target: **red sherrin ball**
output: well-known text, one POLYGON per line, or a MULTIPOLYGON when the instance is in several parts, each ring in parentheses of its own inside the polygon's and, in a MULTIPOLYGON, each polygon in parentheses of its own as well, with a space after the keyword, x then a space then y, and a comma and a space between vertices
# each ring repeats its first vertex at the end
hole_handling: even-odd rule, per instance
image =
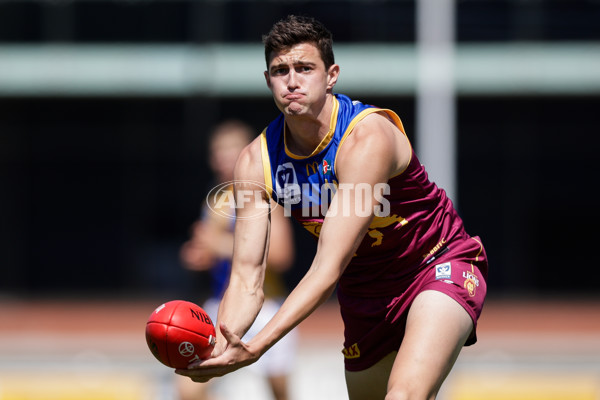
POLYGON ((146 327, 146 340, 149 348, 154 356, 164 365, 174 368, 187 368, 188 364, 199 359, 205 359, 209 357, 214 347, 216 334, 214 325, 206 312, 196 304, 180 300, 174 300, 166 303, 158 307, 149 317, 146 327))

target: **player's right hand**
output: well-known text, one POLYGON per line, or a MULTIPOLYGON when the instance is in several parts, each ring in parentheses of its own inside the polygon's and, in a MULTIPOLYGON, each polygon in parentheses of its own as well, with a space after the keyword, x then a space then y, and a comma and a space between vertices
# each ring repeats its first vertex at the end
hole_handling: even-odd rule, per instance
POLYGON ((241 338, 234 333, 223 323, 219 323, 219 329, 226 343, 219 346, 218 342, 213 351, 214 356, 205 360, 199 360, 190 364, 187 369, 177 369, 175 372, 180 375, 186 376, 196 382, 206 382, 215 377, 219 377, 235 371, 243 367, 251 364, 258 360, 260 354, 253 352, 246 343, 242 342, 241 338), (215 354, 218 350, 220 354, 215 354))

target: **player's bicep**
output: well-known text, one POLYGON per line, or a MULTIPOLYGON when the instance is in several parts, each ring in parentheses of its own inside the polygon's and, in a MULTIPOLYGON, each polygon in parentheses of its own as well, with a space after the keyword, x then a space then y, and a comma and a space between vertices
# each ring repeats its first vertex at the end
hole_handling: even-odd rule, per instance
POLYGON ((356 208, 365 206, 366 204, 359 205, 355 200, 354 196, 356 193, 355 188, 350 185, 341 185, 334 196, 321 228, 317 250, 317 258, 320 265, 329 265, 335 268, 339 277, 355 253, 366 233, 368 227, 372 219, 372 213, 368 212, 355 212, 356 208))
POLYGON ((333 262, 345 266, 351 259, 364 237, 376 211, 382 208, 381 200, 386 191, 386 187, 389 177, 397 169, 398 159, 395 149, 395 136, 391 130, 387 130, 387 121, 372 119, 369 124, 365 124, 350 135, 338 157, 336 170, 339 180, 338 189, 332 201, 321 230, 319 246, 324 257, 331 258, 333 262))

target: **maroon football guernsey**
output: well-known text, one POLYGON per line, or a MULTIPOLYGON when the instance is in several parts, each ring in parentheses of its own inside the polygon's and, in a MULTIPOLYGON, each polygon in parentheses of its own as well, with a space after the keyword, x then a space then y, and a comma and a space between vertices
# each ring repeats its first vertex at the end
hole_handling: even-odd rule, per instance
MULTIPOLYGON (((475 326, 482 309, 486 291, 487 261, 484 249, 478 237, 471 237, 465 232, 462 220, 444 191, 431 182, 413 150, 407 169, 387 180, 386 205, 373 219, 360 245, 340 279, 337 293, 345 329, 344 353, 346 369, 353 371, 368 368, 390 352, 398 349, 403 337, 405 319, 414 298, 424 290, 435 290, 446 294, 462 305, 471 317, 475 326)), ((353 127, 369 114, 378 113, 385 115, 405 134, 400 118, 392 111, 365 105, 341 95, 336 95, 329 133, 310 156, 298 156, 290 152, 285 144, 285 125, 283 117, 276 119, 263 133, 261 139, 265 184, 276 201, 283 206, 310 232, 318 238, 324 217, 322 206, 330 186, 339 189, 336 171, 338 153, 348 135, 352 134, 353 127)), ((475 329, 466 344, 473 344, 476 340, 475 329)), ((373 163, 377 163, 377 155, 373 155, 373 163)))
MULTIPOLYGON (((407 169, 388 180, 389 193, 385 195, 390 207, 380 216, 375 216, 361 244, 340 281, 340 288, 348 293, 381 295, 392 294, 397 290, 389 283, 411 277, 440 251, 444 251, 451 241, 469 237, 464 231, 462 222, 444 191, 431 182, 413 150, 407 169)), ((285 143, 285 122, 282 114, 266 128, 262 135, 262 152, 266 186, 272 189, 271 194, 277 202, 291 210, 291 214, 310 232, 318 238, 324 218, 322 204, 327 187, 337 187, 337 157, 347 137, 352 134, 353 127, 372 112, 384 115, 405 135, 403 124, 395 112, 364 104, 340 94, 335 94, 329 132, 312 154, 308 156, 299 156, 290 152, 285 143)), ((372 164, 377 162, 377 155, 373 155, 372 164)), ((363 168, 369 168, 368 162, 363 168)))

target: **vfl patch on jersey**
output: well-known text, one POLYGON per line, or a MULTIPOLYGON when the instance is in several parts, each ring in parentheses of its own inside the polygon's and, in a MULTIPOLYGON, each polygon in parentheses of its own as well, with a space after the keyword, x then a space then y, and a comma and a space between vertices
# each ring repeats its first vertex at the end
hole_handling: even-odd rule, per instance
POLYGON ((445 263, 439 264, 435 266, 436 276, 436 280, 445 279, 450 279, 451 277, 451 265, 450 261, 445 263))
POLYGON ((357 343, 355 343, 348 348, 344 348, 342 351, 343 354, 346 359, 352 359, 359 358, 360 356, 360 351, 357 343))
POLYGON ((276 192, 279 199, 286 203, 297 204, 300 200, 301 194, 301 190, 293 164, 290 162, 278 165, 275 176, 276 192))

